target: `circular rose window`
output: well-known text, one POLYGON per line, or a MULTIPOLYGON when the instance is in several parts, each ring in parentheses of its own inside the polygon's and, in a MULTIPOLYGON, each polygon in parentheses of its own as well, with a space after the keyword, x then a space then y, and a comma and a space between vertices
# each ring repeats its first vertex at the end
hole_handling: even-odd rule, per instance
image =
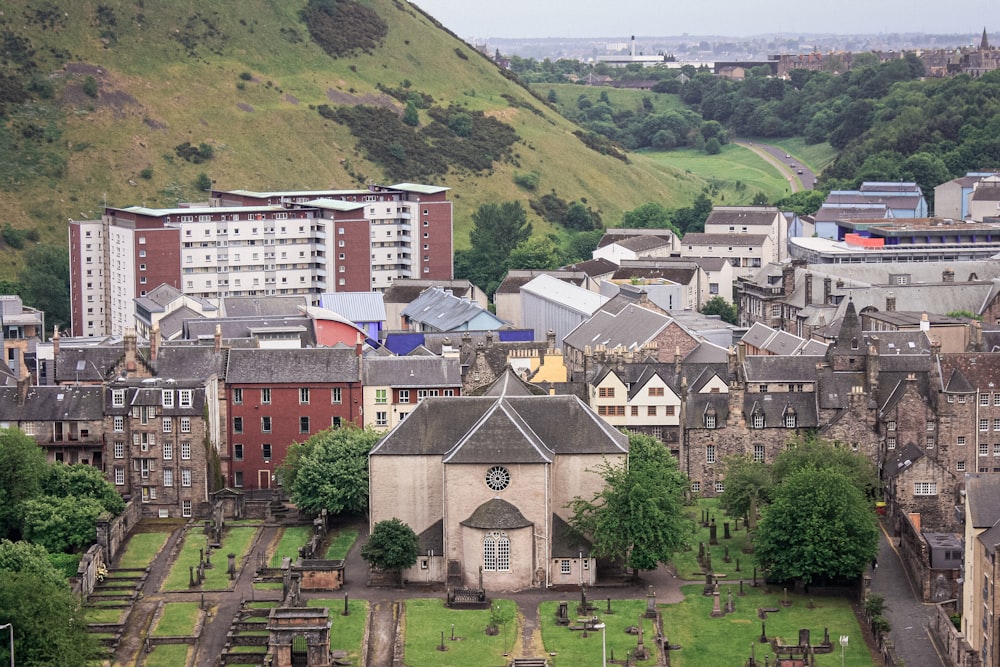
POLYGON ((502 491, 509 485, 510 479, 510 473, 504 466, 494 466, 487 471, 485 477, 487 486, 494 491, 502 491))

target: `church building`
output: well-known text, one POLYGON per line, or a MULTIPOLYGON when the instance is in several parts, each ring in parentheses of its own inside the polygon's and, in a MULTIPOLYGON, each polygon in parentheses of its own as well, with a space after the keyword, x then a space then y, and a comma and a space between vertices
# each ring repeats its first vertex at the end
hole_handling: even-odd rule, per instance
POLYGON ((628 459, 628 437, 608 424, 576 396, 536 395, 508 369, 482 396, 427 398, 375 446, 370 455, 370 524, 396 517, 410 526, 421 539, 417 565, 403 573, 406 581, 443 583, 456 588, 481 588, 494 592, 560 585, 590 585, 597 579, 590 544, 569 535, 567 504, 576 496, 589 499, 605 485, 598 468, 602 463, 619 464, 628 459))

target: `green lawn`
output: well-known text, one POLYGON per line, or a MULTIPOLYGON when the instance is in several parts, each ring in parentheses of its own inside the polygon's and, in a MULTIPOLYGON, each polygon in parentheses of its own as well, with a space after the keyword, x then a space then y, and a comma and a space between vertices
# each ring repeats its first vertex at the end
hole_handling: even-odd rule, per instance
MULTIPOLYGON (((816 656, 816 667, 837 667, 840 663, 839 636, 849 636, 849 644, 844 657, 845 667, 871 667, 873 662, 862 637, 861 630, 847 598, 814 598, 815 607, 811 610, 809 597, 788 594, 793 606, 786 608, 779 606, 784 594, 776 589, 765 595, 760 589, 746 588, 747 596, 740 599, 732 587, 736 611, 721 618, 710 618, 713 600, 701 595, 702 586, 684 586, 685 601, 676 605, 663 605, 664 630, 671 644, 681 645, 681 650, 671 652, 671 667, 703 667, 707 665, 741 665, 749 658, 750 645, 755 644, 756 658, 761 664, 766 655, 774 665, 774 657, 768 645, 758 643, 762 622, 757 615, 757 608, 781 608, 781 612, 769 613, 765 623, 768 638, 779 636, 785 644, 797 643, 799 628, 809 628, 813 645, 821 643, 826 627, 836 648, 835 653, 816 656)), ((720 589, 723 606, 727 597, 729 586, 723 584, 720 589)))
POLYGON ((309 599, 306 607, 326 607, 329 611, 329 619, 331 623, 330 645, 332 650, 347 650, 349 659, 355 664, 360 664, 362 655, 364 632, 367 624, 368 610, 368 602, 363 600, 349 600, 348 607, 350 613, 347 617, 342 615, 344 606, 342 599, 309 599))
POLYGON ((270 563, 271 567, 280 567, 284 557, 289 557, 293 562, 299 557, 299 549, 305 545, 314 533, 313 526, 293 526, 284 528, 274 552, 271 556, 270 563))
POLYGON ((645 150, 639 152, 655 162, 704 179, 719 194, 712 194, 715 205, 749 205, 755 193, 762 192, 772 201, 786 196, 787 182, 769 163, 749 149, 733 144, 726 144, 719 155, 710 155, 694 149, 677 149, 669 151, 655 151, 645 150))
POLYGON ((350 528, 347 528, 331 532, 328 537, 329 543, 326 550, 325 558, 333 560, 344 560, 356 540, 358 536, 358 530, 350 528))
MULTIPOLYGON (((556 623, 557 602, 544 602, 539 607, 543 642, 546 651, 557 654, 549 659, 552 667, 600 667, 602 655, 602 632, 590 632, 586 638, 581 631, 571 630, 556 623)), ((646 609, 646 600, 612 600, 611 606, 613 614, 600 613, 606 608, 606 602, 593 600, 597 609, 595 613, 606 626, 604 641, 606 641, 608 659, 624 660, 626 654, 636 648, 638 636, 625 633, 625 628, 637 625, 646 609)), ((652 620, 643 618, 644 644, 649 651, 656 652, 654 629, 652 620)), ((570 618, 575 623, 577 616, 575 611, 580 598, 568 595, 570 618)))
POLYGON ((143 663, 145 667, 182 667, 187 664, 189 646, 181 644, 179 645, 161 645, 154 648, 145 658, 143 663))
POLYGON ((134 533, 129 539, 124 552, 120 557, 117 567, 125 569, 147 568, 170 536, 170 532, 148 532, 134 533))
MULTIPOLYGON (((205 570, 206 579, 202 585, 202 590, 227 590, 231 584, 226 571, 228 553, 235 553, 238 569, 256 532, 256 528, 251 526, 226 527, 222 541, 222 548, 214 551, 211 561, 213 568, 205 570)), ((189 590, 190 567, 199 565, 199 550, 207 547, 207 537, 199 528, 186 532, 182 548, 163 586, 163 591, 172 591, 189 590)))
POLYGON ((743 554, 742 550, 746 542, 746 529, 741 519, 739 532, 735 530, 735 520, 727 516, 719 507, 717 498, 700 499, 695 506, 686 508, 686 512, 696 521, 696 528, 692 541, 692 550, 676 553, 673 563, 680 578, 690 580, 696 580, 704 576, 697 560, 699 542, 703 542, 712 555, 712 566, 715 573, 725 575, 724 579, 732 580, 742 578, 751 579, 753 575, 754 558, 753 554, 743 554), (710 528, 701 526, 699 522, 702 510, 707 510, 710 516, 716 519, 718 546, 710 546, 710 528), (729 521, 731 540, 724 540, 724 524, 729 521), (729 547, 730 563, 724 562, 726 545, 729 547), (740 571, 736 572, 737 558, 739 561, 740 571))
MULTIPOLYGON (((490 636, 485 633, 491 615, 489 610, 453 610, 445 607, 442 599, 415 599, 406 601, 405 646, 405 662, 410 667, 449 667, 459 665, 463 667, 499 667, 507 664, 508 660, 503 656, 505 639, 509 650, 520 639, 512 621, 506 635, 502 630, 497 636, 490 636), (448 650, 443 652, 436 649, 441 643, 441 631, 445 632, 445 645, 448 650), (451 641, 452 626, 456 637, 462 639, 451 641)), ((509 600, 494 600, 493 604, 508 606, 516 604, 509 600)))
POLYGON ((164 604, 162 613, 153 631, 153 636, 189 636, 193 634, 198 621, 202 613, 198 602, 171 602, 164 604))
POLYGON ((839 152, 826 142, 815 144, 807 144, 803 138, 797 137, 777 140, 765 139, 763 143, 770 143, 783 148, 789 154, 818 174, 833 162, 839 152))

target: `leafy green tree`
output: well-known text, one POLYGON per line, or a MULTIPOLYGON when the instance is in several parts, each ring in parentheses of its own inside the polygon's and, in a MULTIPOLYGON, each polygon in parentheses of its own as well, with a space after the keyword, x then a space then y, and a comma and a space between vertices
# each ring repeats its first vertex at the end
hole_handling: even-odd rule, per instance
MULTIPOLYGON (((344 428, 331 428, 313 435, 305 443, 307 450, 304 454, 294 454, 280 469, 284 484, 290 478, 289 490, 291 498, 299 508, 309 513, 316 514, 325 509, 332 514, 365 512, 368 508, 369 492, 368 454, 381 435, 373 430, 349 426, 344 428)), ((294 443, 290 450, 294 450, 301 445, 294 443)))
POLYGON ((770 466, 762 462, 754 461, 750 456, 734 456, 725 461, 724 470, 725 488, 720 497, 720 503, 730 516, 750 516, 751 509, 756 510, 769 502, 773 483, 770 466))
POLYGON ((874 500, 881 487, 877 473, 867 458, 847 447, 840 446, 830 441, 814 437, 801 437, 791 442, 788 447, 777 456, 772 467, 775 484, 780 484, 800 470, 811 468, 822 470, 830 468, 838 471, 847 476, 862 493, 870 500, 874 500))
POLYGON ((375 523, 368 541, 361 549, 361 556, 371 567, 387 571, 394 571, 398 573, 402 586, 402 571, 416 564, 419 551, 419 539, 410 526, 396 518, 375 523))
POLYGON ((775 202, 776 206, 783 211, 791 211, 799 215, 810 215, 818 211, 825 199, 825 195, 823 191, 815 190, 804 190, 792 194, 775 202))
MULTIPOLYGON (((96 641, 86 631, 85 621, 78 599, 72 594, 65 579, 49 562, 47 553, 43 546, 28 543, 0 540, 0 624, 14 623, 15 663, 19 665, 66 665, 70 667, 85 667, 97 652, 96 641)), ((0 664, 7 664, 10 659, 6 641, 0 641, 0 664)))
POLYGON ((98 469, 90 465, 78 464, 69 465, 59 462, 49 466, 48 475, 42 483, 42 493, 52 496, 72 496, 90 498, 100 502, 103 511, 116 515, 125 510, 125 503, 121 496, 98 469))
POLYGON ((548 237, 533 237, 524 241, 511 251, 507 264, 509 269, 553 269, 558 267, 560 263, 560 254, 552 238, 548 237))
POLYGON ((200 191, 209 191, 212 187, 212 179, 205 173, 203 172, 198 174, 193 183, 195 188, 200 191))
POLYGON ((456 253, 455 264, 456 277, 466 278, 489 293, 493 292, 501 279, 511 253, 515 247, 532 236, 532 226, 527 220, 527 214, 519 201, 482 204, 472 215, 473 228, 470 233, 470 251, 456 253))
POLYGON ((104 510, 100 502, 92 498, 76 496, 41 496, 22 503, 23 527, 24 537, 32 542, 43 546, 51 553, 81 551, 94 542, 96 537, 95 528, 97 520, 104 510))
POLYGON ((684 547, 691 532, 691 523, 683 511, 683 499, 687 484, 686 477, 678 470, 677 462, 660 442, 649 436, 634 433, 629 435, 630 450, 628 462, 619 464, 604 463, 598 469, 607 484, 604 488, 588 501, 577 496, 569 505, 573 515, 569 523, 574 529, 592 540, 596 557, 608 557, 621 562, 638 576, 639 571, 655 569, 659 564, 669 561, 673 553, 684 547))
POLYGON ((549 103, 554 105, 558 103, 558 98, 557 94, 555 90, 550 88, 548 92, 547 99, 549 103))
POLYGON ((771 579, 781 581, 798 580, 807 585, 813 582, 857 578, 878 553, 878 524, 869 502, 851 477, 832 467, 823 468, 805 467, 793 473, 774 489, 772 502, 764 514, 754 540, 756 557, 760 565, 769 570, 771 579))
POLYGON ((707 315, 718 315, 724 321, 731 324, 737 324, 737 311, 735 305, 727 301, 722 296, 715 296, 710 299, 704 304, 700 310, 701 313, 707 315))
POLYGON ((703 230, 705 222, 711 212, 713 205, 711 199, 702 192, 696 198, 692 206, 674 210, 672 217, 675 227, 683 233, 694 232, 699 232, 703 230))
POLYGON ((44 453, 34 440, 17 429, 1 429, 0 434, 0 538, 19 538, 21 534, 21 521, 23 513, 23 503, 42 494, 42 484, 48 472, 48 467, 44 453))
POLYGON ((656 202, 647 202, 623 214, 622 227, 629 228, 639 228, 668 229, 679 235, 678 231, 672 222, 670 212, 662 205, 656 202))
POLYGON ((68 324, 70 320, 69 287, 69 270, 68 253, 65 248, 52 245, 36 245, 28 250, 25 257, 25 264, 17 278, 23 288, 22 296, 26 304, 44 311, 46 315, 46 322, 53 324, 68 324))
POLYGON ((705 152, 710 155, 718 155, 721 151, 721 145, 718 139, 714 137, 708 139, 705 143, 705 152))
POLYGON ((588 231, 595 228, 594 222, 591 213, 583 203, 578 201, 570 203, 563 221, 564 226, 569 229, 579 231, 588 231))
POLYGON ((412 127, 419 125, 419 114, 415 103, 411 100, 407 102, 402 118, 403 123, 412 127))

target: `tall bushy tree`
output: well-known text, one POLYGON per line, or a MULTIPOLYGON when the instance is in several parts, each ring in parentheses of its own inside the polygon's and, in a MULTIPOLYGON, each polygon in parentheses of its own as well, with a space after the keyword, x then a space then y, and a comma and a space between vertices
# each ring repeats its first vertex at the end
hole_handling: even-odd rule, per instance
POLYGON ((519 201, 483 204, 472 214, 473 228, 470 233, 471 248, 467 251, 456 253, 455 264, 455 272, 456 276, 468 279, 491 295, 502 278, 512 251, 519 245, 531 237, 533 227, 527 220, 527 213, 519 201))
POLYGON ((293 502, 305 512, 316 514, 325 509, 332 514, 365 512, 368 508, 369 490, 368 454, 381 435, 371 429, 347 428, 328 429, 312 436, 305 443, 292 445, 290 449, 291 455, 279 470, 283 482, 289 490, 293 502))
POLYGON ((628 463, 616 464, 604 463, 599 469, 606 483, 606 487, 589 500, 577 497, 568 505, 573 513, 570 523, 575 530, 591 539, 596 557, 609 557, 632 569, 637 576, 640 570, 650 570, 670 560, 672 554, 684 547, 691 532, 691 523, 683 511, 683 496, 688 482, 678 468, 677 462, 660 442, 649 436, 638 434, 629 434, 630 451, 628 463))
POLYGON ((419 551, 419 539, 410 526, 396 518, 375 523, 368 541, 361 549, 361 555, 372 567, 398 573, 402 585, 402 571, 416 564, 419 551))
POLYGON ((819 468, 810 466, 795 471, 775 488, 773 500, 762 519, 755 539, 756 557, 760 565, 768 569, 772 578, 779 581, 798 580, 808 584, 815 581, 849 579, 859 576, 878 552, 878 524, 870 504, 851 477, 831 467, 819 468))
POLYGON ((48 473, 48 467, 44 453, 34 440, 17 429, 1 429, 0 434, 0 538, 20 538, 22 528, 23 503, 41 494, 43 481, 48 473))

